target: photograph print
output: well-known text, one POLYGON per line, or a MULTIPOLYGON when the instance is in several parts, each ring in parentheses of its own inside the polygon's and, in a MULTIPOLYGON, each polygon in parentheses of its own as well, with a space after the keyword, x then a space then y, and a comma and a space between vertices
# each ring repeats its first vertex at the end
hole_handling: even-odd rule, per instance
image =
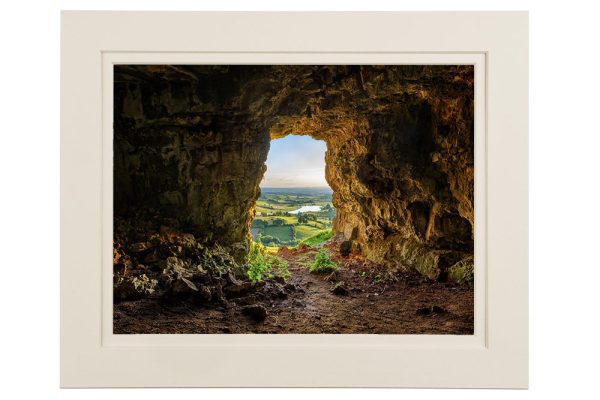
POLYGON ((425 334, 474 335, 474 65, 114 65, 113 214, 113 333, 118 334, 425 334))

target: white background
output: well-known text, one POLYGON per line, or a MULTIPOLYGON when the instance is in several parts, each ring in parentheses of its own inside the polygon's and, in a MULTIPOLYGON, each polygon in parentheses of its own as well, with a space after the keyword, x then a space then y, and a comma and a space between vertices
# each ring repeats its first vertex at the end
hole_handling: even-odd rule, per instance
POLYGON ((594 1, 465 1, 293 0, 215 1, 51 0, 29 1, 5 0, 0 7, 0 307, 0 392, 6 399, 183 399, 202 398, 219 399, 301 399, 308 398, 357 399, 371 398, 450 399, 505 399, 598 398, 600 302, 600 254, 600 210, 600 63, 597 39, 600 35, 600 14, 594 1), (196 389, 58 390, 59 299, 59 9, 140 9, 161 10, 419 10, 530 10, 530 84, 531 106, 530 143, 531 343, 529 391, 465 390, 370 390, 196 389))

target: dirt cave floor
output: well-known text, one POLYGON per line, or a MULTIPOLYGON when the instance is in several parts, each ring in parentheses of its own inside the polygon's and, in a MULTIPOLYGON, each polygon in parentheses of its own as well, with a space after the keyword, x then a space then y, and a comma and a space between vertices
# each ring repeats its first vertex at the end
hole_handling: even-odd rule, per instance
POLYGON ((260 333, 348 334, 353 333, 376 334, 473 334, 474 318, 474 295, 472 285, 461 285, 446 283, 433 283, 414 274, 398 273, 385 275, 377 271, 377 266, 359 257, 342 258, 333 246, 328 246, 334 260, 340 264, 340 270, 334 275, 308 273, 307 260, 312 260, 317 248, 306 248, 295 251, 280 251, 278 255, 288 261, 291 274, 287 287, 294 288, 282 296, 258 303, 266 309, 266 318, 259 320, 242 311, 247 305, 247 298, 235 299, 209 308, 186 302, 168 303, 149 298, 117 303, 114 307, 114 334, 151 333, 173 334, 260 333), (343 289, 332 292, 335 282, 344 282, 343 289))

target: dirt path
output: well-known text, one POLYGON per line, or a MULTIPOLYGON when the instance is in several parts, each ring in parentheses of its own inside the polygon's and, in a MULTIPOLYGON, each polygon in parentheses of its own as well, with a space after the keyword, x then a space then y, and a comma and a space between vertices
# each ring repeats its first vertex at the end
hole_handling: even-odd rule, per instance
POLYGON ((248 298, 235 299, 215 308, 206 308, 188 303, 166 304, 151 299, 123 302, 115 305, 114 322, 114 333, 361 333, 384 334, 473 334, 473 288, 468 286, 428 282, 414 275, 397 273, 387 276, 378 270, 377 266, 359 258, 342 258, 331 245, 332 257, 342 266, 336 276, 310 274, 307 267, 317 250, 313 248, 278 254, 288 261, 291 274, 288 287, 295 286, 280 298, 258 301, 267 309, 267 317, 260 323, 241 312, 248 298), (343 281, 347 292, 342 294, 333 294, 331 290, 335 282, 343 281))

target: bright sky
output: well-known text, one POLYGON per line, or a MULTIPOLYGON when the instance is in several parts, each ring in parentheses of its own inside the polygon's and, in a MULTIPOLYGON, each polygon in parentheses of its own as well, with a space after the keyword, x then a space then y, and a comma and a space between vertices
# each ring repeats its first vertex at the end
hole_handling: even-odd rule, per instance
POLYGON ((260 185, 262 187, 277 187, 281 188, 302 187, 327 187, 328 185, 325 179, 325 158, 326 145, 324 141, 316 140, 308 136, 289 135, 284 138, 272 140, 270 144, 270 149, 267 160, 267 170, 260 185))

